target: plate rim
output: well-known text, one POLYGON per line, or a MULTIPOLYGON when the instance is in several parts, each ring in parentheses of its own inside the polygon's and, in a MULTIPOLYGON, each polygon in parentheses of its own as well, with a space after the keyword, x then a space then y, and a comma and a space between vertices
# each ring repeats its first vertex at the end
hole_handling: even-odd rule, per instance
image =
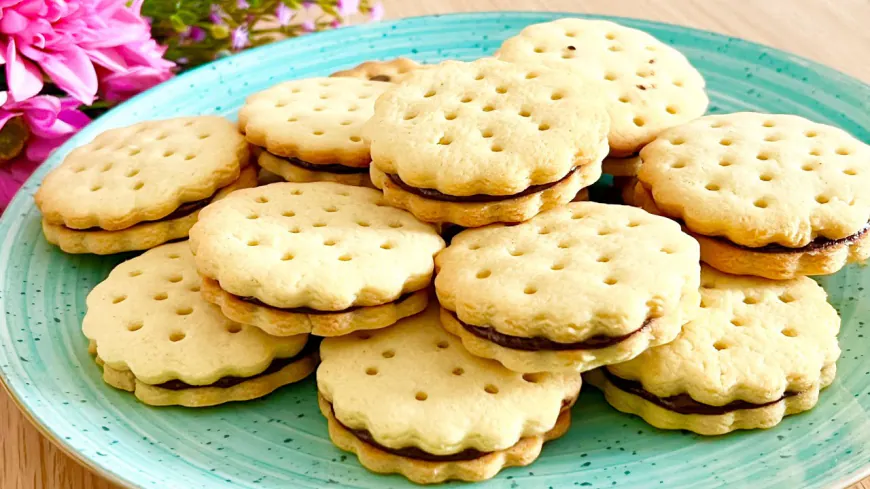
MULTIPOLYGON (((137 95, 112 108, 108 113, 122 111, 137 102, 174 84, 182 83, 200 71, 209 69, 219 71, 216 66, 230 63, 239 56, 252 57, 261 51, 276 49, 303 42, 314 35, 321 39, 331 37, 352 37, 355 33, 375 28, 386 28, 411 21, 423 21, 448 17, 452 19, 500 16, 533 17, 537 16, 551 18, 545 22, 567 17, 573 17, 618 22, 626 20, 642 24, 675 27, 693 34, 725 39, 765 52, 776 54, 826 77, 833 77, 842 82, 870 91, 870 83, 821 62, 786 50, 721 32, 680 24, 636 17, 564 11, 504 10, 486 10, 470 12, 457 12, 412 16, 369 24, 359 24, 282 40, 253 48, 237 54, 209 62, 176 76, 137 95)), ((24 418, 56 448, 91 472, 120 487, 142 489, 146 487, 133 480, 125 479, 97 461, 76 450, 46 424, 39 421, 35 412, 30 409, 8 382, 6 372, 0 366, 0 386, 24 418)), ((28 208, 27 199, 33 207, 32 193, 26 190, 42 179, 55 164, 48 164, 58 154, 65 154, 80 145, 80 141, 99 130, 89 128, 90 124, 53 151, 46 160, 37 167, 14 196, 0 218, 0 229, 12 226, 20 217, 22 208, 28 208)), ((870 476, 870 459, 856 473, 834 481, 828 487, 834 489, 843 489, 870 476)), ((6 317, 0 317, 0 328, 8 329, 6 317)), ((0 270, 6 270, 6 262, 0 262, 0 270)))

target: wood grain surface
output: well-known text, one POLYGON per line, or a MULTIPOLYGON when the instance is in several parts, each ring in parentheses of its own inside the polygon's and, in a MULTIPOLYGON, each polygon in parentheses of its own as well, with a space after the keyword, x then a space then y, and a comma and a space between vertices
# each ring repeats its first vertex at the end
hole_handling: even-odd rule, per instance
MULTIPOLYGON (((567 11, 637 17, 697 27, 770 45, 823 63, 870 83, 870 0, 551 0, 384 0, 389 18, 464 11, 523 10, 567 11)), ((118 487, 91 473, 49 442, 18 410, 6 393, 0 389, 0 489, 114 489, 118 487)), ((851 489, 870 489, 870 478, 855 485, 851 489)))

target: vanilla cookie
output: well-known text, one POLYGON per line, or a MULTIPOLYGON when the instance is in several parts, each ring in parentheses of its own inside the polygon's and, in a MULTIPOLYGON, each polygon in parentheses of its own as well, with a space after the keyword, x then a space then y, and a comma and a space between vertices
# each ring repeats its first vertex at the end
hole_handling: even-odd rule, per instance
POLYGON ((679 221, 701 244, 701 259, 723 272, 779 279, 835 273, 848 263, 866 260, 870 255, 870 147, 839 129, 790 115, 738 113, 705 117, 663 133, 640 153, 644 163, 638 176, 650 210, 679 221))
POLYGON ((187 240, 158 247, 119 265, 87 297, 87 310, 82 327, 97 361, 103 368, 105 381, 114 387, 133 392, 141 402, 153 405, 178 405, 200 407, 261 397, 284 385, 300 380, 312 372, 316 366, 317 352, 307 345, 308 334, 282 338, 271 336, 256 328, 239 324, 224 317, 218 308, 202 299, 200 293, 201 282, 187 240))
POLYGON ((621 411, 641 416, 647 422, 661 429, 684 429, 707 435, 718 435, 741 429, 769 428, 778 424, 784 416, 810 410, 817 402, 820 390, 831 384, 836 372, 836 361, 840 354, 836 336, 840 327, 840 319, 832 306, 827 303, 825 290, 810 278, 802 277, 786 281, 774 281, 753 277, 729 275, 704 266, 701 281, 702 309, 694 320, 685 325, 679 336, 670 344, 649 349, 633 360, 588 373, 588 380, 603 390, 608 402, 621 411))
POLYGON ((607 151, 608 118, 595 87, 582 85, 565 73, 544 68, 528 68, 492 59, 482 59, 469 63, 450 61, 414 73, 402 83, 386 91, 375 104, 375 115, 364 125, 364 135, 371 143, 372 164, 371 175, 373 184, 383 190, 389 204, 412 211, 421 220, 432 222, 449 222, 468 227, 476 227, 495 222, 517 222, 527 220, 543 210, 569 202, 579 190, 595 182, 601 174, 600 163, 607 151))
POLYGON ((144 222, 157 221, 187 210, 204 207, 217 191, 238 179, 241 169, 248 164, 249 152, 245 140, 230 121, 216 116, 200 116, 143 122, 127 127, 109 130, 99 135, 91 142, 70 152, 61 165, 47 175, 35 195, 35 200, 45 222, 77 230, 119 231, 144 222))
MULTIPOLYGON (((126 229, 115 231, 97 230, 75 230, 62 225, 48 223, 45 219, 42 223, 43 233, 48 242, 56 245, 66 253, 77 254, 88 253, 102 255, 149 249, 167 242, 187 238, 190 228, 196 223, 200 210, 200 202, 192 206, 183 205, 169 216, 157 221, 136 224, 126 229)), ((251 165, 241 170, 240 177, 229 185, 218 190, 209 201, 217 201, 235 190, 257 186, 257 170, 251 165)), ((206 205, 209 200, 201 203, 206 205)))
POLYGON ((708 104, 704 79, 683 54, 644 32, 608 21, 574 18, 566 18, 527 27, 518 35, 504 42, 496 55, 501 60, 529 65, 541 65, 574 72, 575 83, 578 76, 587 83, 593 82, 603 87, 611 120, 609 139, 611 156, 627 156, 635 153, 664 129, 684 123, 703 115, 708 104))
POLYGON ((368 61, 360 64, 353 68, 333 73, 330 77, 345 77, 358 78, 372 81, 400 83, 412 72, 422 66, 418 63, 408 58, 401 57, 386 61, 368 61))
POLYGON ((375 99, 392 84, 349 78, 313 78, 285 82, 250 96, 239 112, 239 126, 249 142, 281 158, 284 163, 314 172, 345 174, 365 174, 370 162, 369 145, 362 137, 362 124, 372 116, 375 99))
POLYGON ((514 226, 496 225, 463 231, 453 238, 450 246, 437 256, 436 290, 443 309, 441 315, 444 328, 461 338, 464 346, 476 355, 497 360, 517 372, 580 371, 629 360, 650 347, 670 342, 699 309, 699 245, 673 222, 632 207, 579 201, 541 214, 527 222, 514 226))
POLYGON ((563 435, 570 425, 570 409, 579 393, 581 378, 575 373, 520 374, 506 369, 497 363, 470 355, 456 338, 440 328, 438 306, 433 302, 424 313, 404 320, 389 328, 323 340, 321 347, 322 363, 317 372, 320 407, 328 421, 330 437, 339 448, 355 453, 364 467, 378 473, 398 473, 419 484, 437 483, 452 479, 474 481, 489 479, 505 467, 529 464, 537 458, 544 442, 563 435))
POLYGON ((615 177, 626 178, 636 177, 642 163, 642 159, 637 155, 625 157, 608 157, 603 160, 602 165, 602 172, 611 175, 615 177))
POLYGON ((427 301, 425 293, 418 293, 430 284, 434 266, 433 256, 444 247, 444 242, 432 226, 419 221, 407 212, 387 206, 378 190, 322 182, 305 184, 279 183, 235 193, 205 209, 191 232, 191 243, 200 273, 206 278, 205 298, 219 305, 226 315, 236 321, 257 326, 272 334, 287 335, 311 332, 325 336, 341 335, 360 329, 382 328, 423 309, 427 301))

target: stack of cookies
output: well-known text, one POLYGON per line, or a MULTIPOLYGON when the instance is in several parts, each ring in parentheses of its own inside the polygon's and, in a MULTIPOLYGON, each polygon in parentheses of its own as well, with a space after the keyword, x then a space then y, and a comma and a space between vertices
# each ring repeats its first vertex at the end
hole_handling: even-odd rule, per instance
POLYGON ((870 257, 870 148, 837 129, 793 116, 746 114, 700 117, 708 104, 703 79, 682 54, 644 33, 604 21, 566 19, 529 27, 503 45, 496 58, 421 67, 407 60, 371 62, 328 78, 288 81, 250 97, 239 113, 239 129, 218 118, 191 118, 149 122, 105 133, 70 155, 36 193, 47 238, 68 252, 108 253, 154 248, 118 266, 89 296, 83 328, 106 382, 152 405, 205 406, 260 397, 317 371, 317 398, 333 442, 374 472, 401 474, 417 483, 488 480, 505 467, 532 464, 546 442, 566 433, 584 376, 616 408, 664 429, 684 429, 708 435, 775 426, 786 415, 811 409, 835 378, 840 320, 821 287, 806 276, 829 274, 870 257), (624 197, 636 207, 586 201, 586 189, 600 179, 603 167, 625 185, 624 197), (255 165, 248 164, 248 143, 260 166, 285 181, 253 188, 255 165))

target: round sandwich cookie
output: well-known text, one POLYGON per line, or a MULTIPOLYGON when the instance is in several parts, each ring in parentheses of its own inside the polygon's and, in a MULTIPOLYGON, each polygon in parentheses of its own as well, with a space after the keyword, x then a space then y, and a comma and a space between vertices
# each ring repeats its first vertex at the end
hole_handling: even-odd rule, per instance
POLYGON ((362 124, 372 116, 375 99, 392 84, 355 78, 336 77, 303 79, 285 82, 250 96, 239 112, 239 127, 249 142, 263 149, 258 158, 259 164, 265 169, 289 181, 300 182, 329 181, 351 185, 371 185, 368 175, 370 159, 368 143, 362 138, 362 124))
POLYGON ((602 172, 611 175, 615 178, 621 178, 626 179, 636 177, 642 164, 642 159, 637 155, 620 158, 606 157, 602 163, 602 172))
POLYGON ((448 480, 481 481, 494 476, 504 467, 529 465, 539 456, 544 442, 563 436, 570 426, 570 409, 579 394, 582 379, 575 373, 520 374, 506 369, 496 362, 476 357, 467 352, 456 338, 448 334, 440 327, 438 307, 433 298, 432 304, 421 314, 404 319, 390 328, 325 339, 321 345, 322 363, 317 372, 320 408, 328 423, 330 438, 340 449, 355 453, 364 467, 377 473, 398 473, 419 484, 439 483, 448 480))
POLYGON ((350 69, 336 72, 329 76, 333 77, 348 77, 381 82, 401 83, 413 71, 421 67, 419 63, 407 58, 401 57, 386 61, 368 61, 360 64, 350 69))
POLYGON ((600 163, 607 152, 608 115, 600 103, 600 93, 592 87, 579 85, 569 74, 543 68, 528 68, 492 59, 482 59, 469 63, 450 61, 414 73, 401 84, 390 89, 376 102, 374 117, 364 125, 364 135, 371 143, 372 164, 370 177, 391 205, 408 210, 420 219, 429 222, 448 222, 467 227, 477 227, 496 222, 518 222, 526 220, 544 210, 569 202, 581 189, 594 183, 601 175, 600 163))
POLYGON ((575 82, 595 82, 601 85, 606 94, 607 108, 611 118, 609 139, 611 157, 631 157, 664 129, 687 122, 704 114, 708 104, 704 79, 682 53, 642 31, 626 27, 609 21, 574 18, 566 18, 546 23, 531 25, 503 43, 496 55, 500 59, 511 62, 533 65, 537 64, 574 72, 575 82))
POLYGON ((476 355, 497 360, 510 369, 525 373, 547 371, 582 371, 629 360, 650 347, 673 341, 683 325, 695 315, 699 306, 699 254, 697 242, 682 232, 676 223, 632 207, 579 201, 541 214, 519 225, 496 225, 464 231, 454 237, 449 247, 437 256, 435 285, 442 308, 441 317, 444 328, 461 339, 467 350, 476 355))
POLYGON ((43 216, 42 224, 46 239, 68 253, 110 254, 147 249, 169 241, 186 238, 202 207, 234 190, 256 185, 256 170, 250 167, 248 145, 231 122, 220 117, 202 116, 143 122, 127 127, 109 130, 97 136, 93 141, 70 152, 61 165, 47 175, 35 195, 36 204, 43 216))
POLYGON ((256 326, 273 335, 283 336, 310 333, 320 336, 337 336, 360 330, 386 327, 405 317, 420 312, 427 304, 426 288, 431 282, 434 266, 433 256, 446 246, 432 225, 420 222, 407 212, 387 206, 378 190, 323 182, 303 184, 285 182, 237 192, 203 211, 200 222, 191 230, 191 244, 203 282, 203 297, 218 305, 226 316, 238 322, 256 326))
POLYGON ((638 176, 641 185, 636 186, 634 199, 648 210, 677 220, 701 244, 701 260, 726 273, 759 276, 772 279, 787 279, 803 275, 821 275, 835 273, 847 264, 866 260, 870 253, 870 147, 837 128, 812 122, 797 116, 750 113, 736 113, 705 117, 663 133, 640 153, 644 163, 638 176))
POLYGON ((96 286, 87 297, 87 312, 83 321, 83 332, 90 341, 90 349, 103 369, 103 380, 114 387, 133 392, 140 401, 155 406, 178 405, 190 407, 201 407, 262 397, 282 386, 301 380, 314 371, 317 360, 316 344, 309 344, 306 334, 282 338, 271 336, 256 328, 239 324, 224 317, 218 308, 202 299, 200 292, 201 283, 187 240, 157 247, 116 267, 105 280, 96 286))
POLYGON ((809 410, 817 403, 820 390, 833 383, 836 372, 836 361, 840 354, 836 336, 840 327, 840 319, 832 306, 827 303, 824 289, 806 276, 784 281, 776 281, 755 277, 729 275, 705 266, 702 271, 702 309, 673 342, 647 350, 635 359, 587 373, 586 380, 604 391, 607 401, 620 411, 637 415, 654 426, 664 429, 683 429, 706 435, 718 435, 741 429, 769 428, 778 424, 784 416, 809 410))

